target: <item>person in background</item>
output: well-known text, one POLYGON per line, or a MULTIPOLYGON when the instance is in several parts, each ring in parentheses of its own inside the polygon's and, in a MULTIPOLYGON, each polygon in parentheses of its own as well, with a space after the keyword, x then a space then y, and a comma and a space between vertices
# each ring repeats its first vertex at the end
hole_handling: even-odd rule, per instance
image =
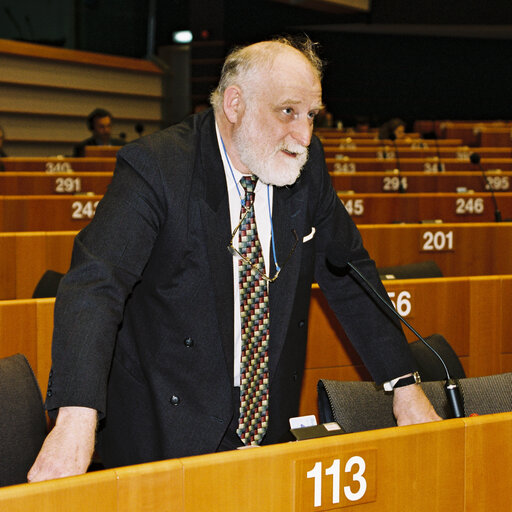
POLYGON ((405 122, 399 118, 394 118, 381 125, 379 132, 379 140, 388 140, 392 139, 396 140, 404 138, 405 134, 405 122))
POLYGON ((84 157, 85 146, 122 146, 126 143, 123 139, 112 138, 111 134, 112 130, 112 122, 113 118, 110 112, 101 108, 97 108, 89 114, 87 118, 87 127, 92 132, 92 136, 77 144, 74 148, 74 157, 84 157))

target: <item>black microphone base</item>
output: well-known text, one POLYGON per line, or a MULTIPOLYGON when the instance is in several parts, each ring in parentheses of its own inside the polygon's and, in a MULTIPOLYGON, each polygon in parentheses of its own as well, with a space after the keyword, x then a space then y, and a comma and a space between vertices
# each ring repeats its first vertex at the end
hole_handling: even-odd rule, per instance
POLYGON ((458 385, 454 379, 448 379, 445 384, 444 387, 448 402, 452 411, 454 418, 459 418, 464 417, 464 413, 463 402, 458 385))

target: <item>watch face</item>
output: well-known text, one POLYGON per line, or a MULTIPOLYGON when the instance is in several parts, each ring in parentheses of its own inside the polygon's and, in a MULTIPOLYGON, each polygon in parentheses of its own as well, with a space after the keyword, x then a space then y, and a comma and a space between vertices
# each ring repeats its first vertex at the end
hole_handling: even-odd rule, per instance
POLYGON ((413 384, 418 384, 422 381, 418 372, 414 372, 413 374, 407 377, 402 378, 397 381, 393 387, 395 388, 402 387, 413 384))

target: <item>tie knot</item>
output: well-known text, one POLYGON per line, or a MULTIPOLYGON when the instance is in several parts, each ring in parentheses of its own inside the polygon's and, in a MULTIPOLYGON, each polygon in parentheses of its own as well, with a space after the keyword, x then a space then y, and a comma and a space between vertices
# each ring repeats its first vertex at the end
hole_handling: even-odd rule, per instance
POLYGON ((254 192, 258 178, 258 177, 257 177, 253 175, 249 176, 244 176, 240 179, 240 183, 244 189, 246 193, 250 194, 254 192))

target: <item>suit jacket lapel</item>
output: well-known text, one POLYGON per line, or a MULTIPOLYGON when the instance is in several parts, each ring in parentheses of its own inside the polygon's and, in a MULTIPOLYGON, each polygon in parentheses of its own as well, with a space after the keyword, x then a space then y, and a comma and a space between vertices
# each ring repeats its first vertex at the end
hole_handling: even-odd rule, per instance
POLYGON ((200 202, 201 215, 206 229, 207 254, 211 275, 219 328, 226 361, 227 368, 232 380, 233 370, 233 287, 232 257, 227 248, 231 237, 229 206, 225 175, 217 143, 213 114, 211 120, 203 131, 199 147, 200 155, 199 164, 202 172, 204 188, 200 202))
MULTIPOLYGON (((278 265, 282 265, 282 270, 276 281, 270 284, 269 300, 270 304, 270 342, 269 346, 270 376, 271 381, 275 372, 284 343, 294 301, 294 297, 301 261, 303 224, 304 223, 307 199, 307 192, 298 182, 291 188, 274 188, 273 205, 273 211, 272 216, 278 265), (296 241, 293 231, 297 234, 298 242, 290 259, 286 262, 288 256, 296 241)), ((272 268, 272 276, 276 268, 271 254, 272 268)))

